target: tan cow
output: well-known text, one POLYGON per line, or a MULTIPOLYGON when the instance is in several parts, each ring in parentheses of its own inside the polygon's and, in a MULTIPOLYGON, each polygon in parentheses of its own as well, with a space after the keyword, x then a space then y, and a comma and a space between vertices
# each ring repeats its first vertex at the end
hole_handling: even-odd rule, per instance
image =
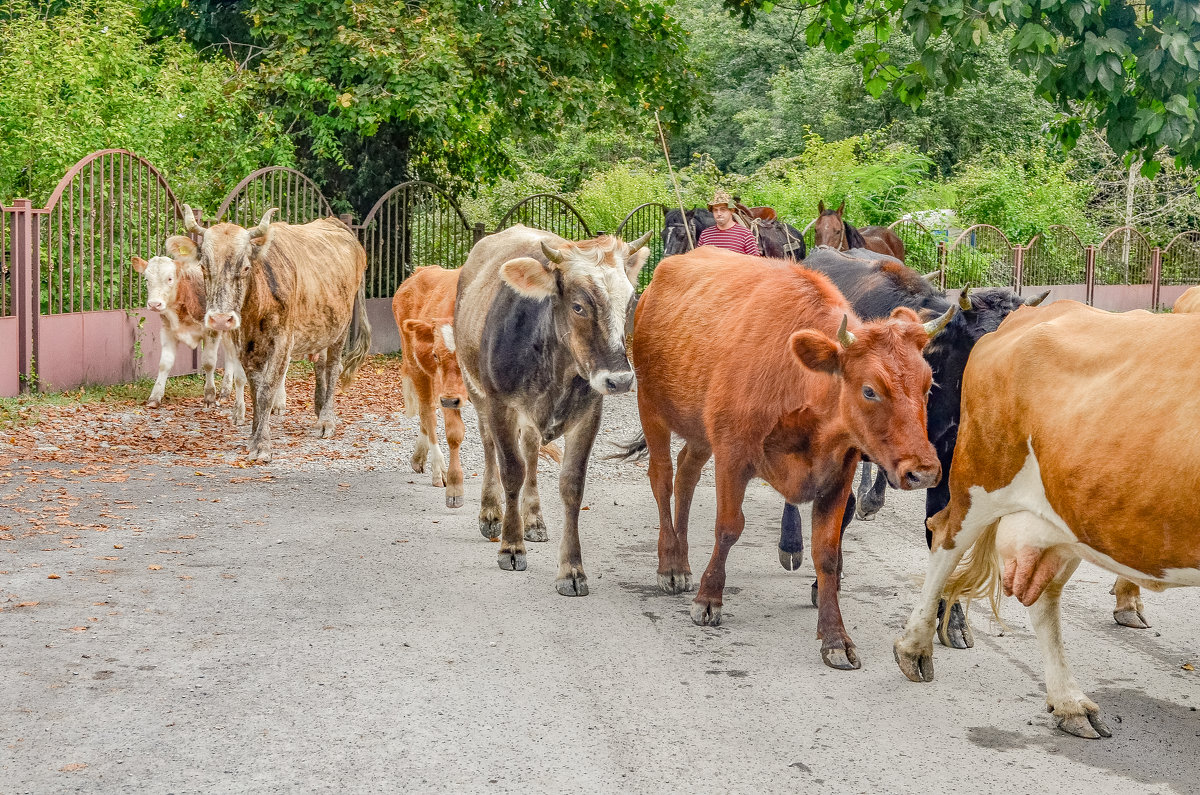
POLYGON ((459 271, 430 266, 419 268, 398 287, 392 302, 392 310, 402 338, 402 382, 406 417, 420 416, 420 435, 411 459, 414 472, 425 472, 426 462, 430 465, 433 486, 446 488, 445 499, 447 507, 458 508, 464 504, 463 473, 460 460, 460 447, 464 437, 461 408, 468 400, 455 352, 453 318, 459 271), (450 457, 448 470, 437 440, 437 424, 435 398, 441 405, 450 457))
POLYGON ((1184 313, 1195 313, 1200 312, 1200 286, 1190 288, 1180 295, 1174 304, 1172 311, 1177 314, 1184 313))
POLYGON ((158 407, 164 398, 165 384, 175 361, 178 344, 182 343, 194 350, 203 342, 201 363, 205 378, 204 406, 213 406, 219 402, 215 382, 215 372, 219 349, 225 348, 226 365, 220 397, 227 398, 235 385, 240 392, 244 379, 229 335, 204 329, 205 295, 203 277, 199 268, 182 266, 169 257, 157 256, 147 260, 134 256, 131 263, 133 269, 144 277, 147 285, 147 308, 159 315, 161 324, 160 335, 161 351, 157 376, 147 403, 150 408, 158 407))
POLYGON ((1045 664, 1047 701, 1062 730, 1083 737, 1111 736, 1095 705, 1076 684, 1065 658, 1060 627, 1059 594, 1081 560, 1087 560, 1150 590, 1200 584, 1200 510, 1193 496, 1200 485, 1200 392, 1195 387, 1195 363, 1200 356, 1200 315, 1158 315, 1141 311, 1113 314, 1066 300, 1042 308, 1020 308, 975 346, 964 373, 961 425, 950 475, 950 504, 929 520, 933 541, 924 591, 894 649, 900 668, 913 681, 932 681, 932 642, 938 599, 987 595, 996 611, 1001 591, 1014 595, 1028 607, 1045 664), (971 554, 954 570, 969 548, 971 554))
POLYGON ((185 206, 184 219, 187 230, 201 239, 198 250, 189 238, 178 236, 167 240, 167 251, 186 264, 198 264, 204 274, 207 299, 206 328, 233 333, 242 366, 254 394, 254 412, 248 460, 271 461, 269 417, 279 400, 290 358, 315 357, 314 411, 318 419, 317 430, 322 439, 332 435, 336 425, 334 393, 337 383, 348 384, 370 350, 370 332, 361 287, 367 257, 354 232, 334 217, 299 225, 269 221, 275 209, 267 210, 257 226, 247 229, 232 223, 221 223, 207 229, 196 222, 191 209, 185 206))

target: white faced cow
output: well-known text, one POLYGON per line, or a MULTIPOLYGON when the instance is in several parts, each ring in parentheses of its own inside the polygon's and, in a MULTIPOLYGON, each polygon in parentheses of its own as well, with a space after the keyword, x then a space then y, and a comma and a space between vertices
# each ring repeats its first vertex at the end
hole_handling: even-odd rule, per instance
POLYGON ((207 297, 206 328, 232 334, 247 378, 254 393, 254 414, 248 459, 266 462, 271 460, 269 414, 278 402, 290 358, 315 358, 314 411, 318 418, 318 433, 323 439, 332 435, 336 424, 334 392, 340 376, 342 385, 348 384, 370 351, 370 328, 360 287, 366 267, 366 253, 353 231, 334 217, 299 225, 269 222, 274 209, 267 211, 257 226, 247 229, 232 223, 221 223, 205 229, 196 222, 190 208, 185 207, 184 219, 188 230, 201 238, 198 251, 187 237, 168 240, 168 250, 187 264, 197 264, 203 272, 207 297))
POLYGON ((488 538, 502 537, 497 561, 502 569, 517 571, 526 569, 525 541, 547 540, 536 483, 538 449, 562 434, 566 440, 559 490, 565 507, 556 588, 561 595, 582 596, 588 593, 578 534, 578 520, 588 459, 600 421, 603 396, 629 391, 635 379, 626 355, 626 336, 635 303, 634 282, 649 253, 645 247, 649 234, 630 244, 608 235, 573 243, 548 232, 518 225, 481 240, 472 249, 459 278, 454 325, 459 366, 478 416, 485 457, 480 531, 488 538))
POLYGON ((147 308, 159 315, 161 323, 161 352, 157 376, 147 403, 151 408, 158 407, 163 399, 166 381, 175 362, 177 346, 181 342, 194 351, 203 341, 201 364, 205 377, 204 406, 214 406, 218 401, 214 375, 219 349, 223 347, 226 354, 226 367, 220 397, 226 398, 234 386, 240 391, 244 378, 229 336, 204 327, 205 291, 202 273, 198 267, 186 267, 169 257, 157 256, 147 261, 139 257, 132 257, 132 268, 144 277, 147 287, 147 308))

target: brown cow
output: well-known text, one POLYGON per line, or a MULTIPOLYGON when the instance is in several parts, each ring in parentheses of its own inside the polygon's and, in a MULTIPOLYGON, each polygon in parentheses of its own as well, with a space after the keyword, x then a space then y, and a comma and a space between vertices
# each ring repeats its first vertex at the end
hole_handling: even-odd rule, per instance
POLYGON ((1066 662, 1060 627, 1059 594, 1081 560, 1087 560, 1152 590, 1200 583, 1200 514, 1193 494, 1200 481, 1200 393, 1195 388, 1195 362, 1200 354, 1200 316, 1158 315, 1141 311, 1113 314, 1071 301, 1059 301, 1038 309, 1020 308, 976 345, 965 368, 961 424, 949 479, 950 503, 928 521, 934 540, 923 591, 903 634, 893 646, 901 670, 913 681, 932 681, 932 639, 938 597, 988 596, 997 611, 1001 589, 1027 605, 1046 669, 1046 701, 1062 730, 1086 738, 1111 735, 1096 706, 1077 685, 1066 662), (972 550, 961 568, 954 569, 968 549, 972 550))
POLYGON ((167 241, 168 252, 186 263, 197 263, 204 273, 207 298, 206 328, 233 333, 241 364, 254 393, 254 412, 248 460, 271 461, 269 416, 279 399, 290 359, 316 356, 314 410, 318 418, 317 430, 322 439, 331 436, 336 425, 334 391, 340 377, 342 385, 348 384, 370 349, 370 328, 360 287, 366 266, 366 253, 353 231, 334 217, 299 225, 269 222, 275 209, 267 210, 258 225, 248 230, 234 223, 221 223, 206 229, 196 222, 191 209, 185 206, 184 219, 187 230, 200 238, 199 250, 187 237, 173 237, 167 241))
POLYGON ((691 589, 687 534, 691 500, 702 469, 710 457, 715 457, 717 492, 716 544, 690 613, 695 624, 717 625, 721 620, 726 556, 745 526, 741 503, 751 478, 762 477, 792 503, 813 501, 813 558, 819 582, 818 632, 825 664, 842 669, 859 668, 857 652, 842 623, 837 592, 841 564, 840 539, 844 513, 861 451, 885 469, 892 484, 903 489, 927 488, 939 481, 941 469, 935 449, 927 439, 925 398, 931 387, 931 369, 920 354, 932 334, 943 328, 955 311, 953 303, 942 317, 923 325, 914 311, 900 307, 882 321, 862 323, 827 277, 798 264, 750 257, 706 246, 662 261, 637 305, 632 353, 638 381, 638 407, 650 457, 649 477, 660 512, 658 584, 670 594, 691 589), (675 518, 670 511, 672 490, 671 433, 684 438, 675 485, 675 518))
POLYGON ((392 311, 402 337, 402 381, 406 417, 420 416, 420 436, 410 461, 414 472, 424 472, 428 460, 434 487, 446 487, 445 499, 447 507, 458 508, 464 504, 463 473, 460 461, 460 447, 465 434, 460 408, 468 399, 455 352, 453 317, 459 271, 430 266, 419 268, 401 284, 392 301, 392 311), (435 398, 441 405, 450 457, 448 470, 437 440, 437 424, 435 398))
POLYGON ((906 255, 906 249, 903 242, 895 232, 887 227, 879 226, 855 227, 843 219, 845 201, 835 210, 826 210, 823 201, 819 201, 818 217, 814 223, 814 247, 827 246, 840 251, 848 251, 862 249, 891 257, 903 263, 906 255))

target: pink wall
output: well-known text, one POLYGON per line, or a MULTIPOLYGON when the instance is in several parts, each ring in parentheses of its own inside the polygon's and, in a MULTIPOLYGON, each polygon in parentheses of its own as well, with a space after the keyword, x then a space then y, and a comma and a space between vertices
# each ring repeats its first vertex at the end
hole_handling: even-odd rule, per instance
POLYGON ((1152 285, 1094 285, 1093 305, 1098 308, 1116 312, 1122 312, 1137 309, 1152 309, 1152 285))
POLYGON ((16 317, 2 317, 0 321, 0 397, 14 397, 18 395, 20 387, 18 352, 18 322, 16 317))

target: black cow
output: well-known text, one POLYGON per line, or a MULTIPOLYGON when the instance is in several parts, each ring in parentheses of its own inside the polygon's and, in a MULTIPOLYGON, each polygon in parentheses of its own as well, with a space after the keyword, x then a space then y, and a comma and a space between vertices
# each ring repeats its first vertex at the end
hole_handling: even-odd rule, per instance
MULTIPOLYGON (((926 517, 939 512, 949 501, 948 479, 958 428, 963 371, 972 348, 983 335, 996 330, 1003 319, 1022 305, 1038 305, 1050 292, 1025 300, 1008 288, 985 288, 961 292, 959 303, 962 310, 953 317, 943 332, 926 347, 923 353, 933 372, 934 384, 928 399, 928 437, 937 449, 944 476, 940 483, 926 491, 926 517)), ((807 266, 827 274, 863 320, 887 317, 896 307, 905 306, 931 318, 943 314, 952 304, 928 279, 891 258, 864 259, 821 246, 804 261, 807 266)), ((886 481, 882 475, 871 486, 870 465, 865 463, 857 499, 851 494, 843 520, 843 530, 852 517, 869 518, 882 507, 886 481)), ((778 554, 783 567, 793 571, 801 564, 803 548, 799 510, 791 504, 785 506, 778 554)), ((960 604, 953 605, 949 622, 941 621, 944 605, 939 611, 939 637, 946 646, 966 648, 974 644, 960 604)), ((817 584, 813 584, 814 604, 817 584)), ((926 530, 927 544, 932 535, 926 530)))
POLYGON ((551 233, 519 225, 483 239, 473 247, 460 273, 455 309, 454 334, 459 365, 470 398, 477 412, 485 459, 479 527, 485 538, 502 538, 497 561, 502 569, 517 571, 526 569, 525 541, 547 541, 536 481, 538 453, 543 444, 563 435, 565 439, 559 490, 564 504, 564 525, 555 589, 564 596, 587 596, 587 579, 582 566, 578 522, 589 454, 601 419, 602 395, 628 392, 635 378, 626 354, 626 339, 632 322, 637 276, 648 256, 649 233, 630 244, 608 235, 573 243, 551 233))
MULTIPOLYGON (((681 211, 677 209, 664 211, 664 227, 661 233, 664 247, 663 258, 687 252, 698 243, 700 234, 703 230, 716 225, 712 213, 706 209, 697 208, 687 211, 687 226, 685 227, 681 211), (691 229, 690 241, 687 227, 691 229)), ((806 248, 802 232, 794 227, 777 220, 759 220, 756 236, 762 255, 767 257, 784 258, 800 261, 806 256, 806 248)))

